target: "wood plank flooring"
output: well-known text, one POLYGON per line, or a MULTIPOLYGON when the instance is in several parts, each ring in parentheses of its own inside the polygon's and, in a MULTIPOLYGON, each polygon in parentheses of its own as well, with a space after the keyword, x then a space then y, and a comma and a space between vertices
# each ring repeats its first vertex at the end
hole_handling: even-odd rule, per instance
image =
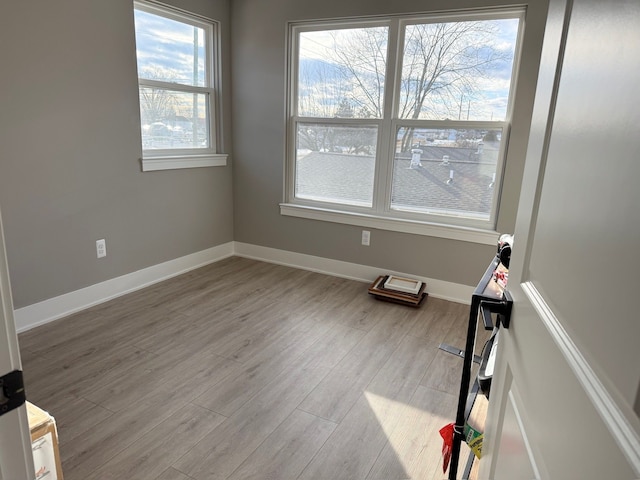
POLYGON ((431 298, 418 309, 378 301, 367 295, 367 284, 237 257, 232 257, 19 335, 28 399, 56 417, 65 480, 192 480, 408 480, 443 479, 438 429, 454 419, 462 361, 437 349, 442 340, 463 347, 468 306, 431 298))

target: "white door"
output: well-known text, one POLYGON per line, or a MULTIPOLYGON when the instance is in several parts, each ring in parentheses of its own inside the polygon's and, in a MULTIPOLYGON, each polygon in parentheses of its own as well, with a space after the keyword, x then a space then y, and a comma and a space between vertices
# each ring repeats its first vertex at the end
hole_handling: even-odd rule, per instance
POLYGON ((551 0, 516 230, 508 287, 515 299, 510 329, 502 329, 489 406, 480 478, 487 479, 640 479, 640 412, 638 395, 640 382, 640 116, 640 3, 636 0, 551 0))
MULTIPOLYGON (((31 445, 26 409, 24 405, 19 408, 0 416, 0 479, 11 480, 31 480, 35 478, 31 445)), ((2 225, 2 220, 0 215, 0 377, 15 370, 21 370, 21 366, 17 338, 13 316, 13 311, 2 225)), ((5 397, 0 392, 0 402, 5 397)))

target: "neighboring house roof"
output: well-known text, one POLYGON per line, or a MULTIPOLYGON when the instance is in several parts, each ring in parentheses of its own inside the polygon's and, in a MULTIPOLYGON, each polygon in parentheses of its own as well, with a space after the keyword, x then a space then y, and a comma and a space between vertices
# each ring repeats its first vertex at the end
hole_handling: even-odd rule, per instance
MULTIPOLYGON (((411 166, 411 153, 400 154, 395 158, 393 175, 392 207, 402 210, 423 210, 430 209, 467 212, 488 217, 495 190, 491 184, 496 167, 497 154, 492 151, 485 151, 480 156, 475 154, 476 149, 444 147, 418 147, 422 150, 420 166, 411 166), (449 165, 443 164, 442 155, 449 155, 449 165), (454 180, 447 184, 452 171, 454 180), (469 161, 470 151, 475 158, 469 161)), ((296 196, 323 201, 337 199, 359 205, 371 205, 374 177, 374 156, 313 152, 298 158, 296 180, 296 196)))

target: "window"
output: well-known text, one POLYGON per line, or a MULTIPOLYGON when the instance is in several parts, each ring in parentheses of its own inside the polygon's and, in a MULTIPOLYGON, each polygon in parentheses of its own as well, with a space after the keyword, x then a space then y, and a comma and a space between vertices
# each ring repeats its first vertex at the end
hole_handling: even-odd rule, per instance
POLYGON ((487 232, 495 229, 502 174, 509 131, 511 89, 522 14, 520 9, 454 15, 395 17, 384 20, 294 24, 290 26, 290 64, 286 203, 281 206, 281 213, 424 234, 421 226, 438 225, 487 232))
POLYGON ((149 3, 135 2, 135 25, 143 158, 143 170, 151 170, 220 165, 226 165, 226 155, 216 155, 216 64, 214 60, 214 38, 216 26, 213 22, 149 3))

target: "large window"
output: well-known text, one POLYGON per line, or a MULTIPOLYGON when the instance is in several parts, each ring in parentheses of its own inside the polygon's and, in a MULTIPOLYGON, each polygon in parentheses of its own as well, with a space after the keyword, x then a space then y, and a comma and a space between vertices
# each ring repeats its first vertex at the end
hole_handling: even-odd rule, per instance
POLYGON ((149 3, 135 2, 135 25, 143 158, 143 167, 148 170, 194 166, 207 166, 224 164, 224 156, 216 155, 216 75, 217 71, 214 54, 215 23, 149 3))
POLYGON ((288 135, 287 198, 283 213, 310 211, 317 219, 318 212, 330 212, 332 221, 344 212, 347 224, 359 217, 417 224, 439 224, 493 230, 495 226, 510 119, 510 101, 522 10, 506 10, 451 16, 389 18, 385 20, 295 24, 290 26, 290 91, 288 135))

